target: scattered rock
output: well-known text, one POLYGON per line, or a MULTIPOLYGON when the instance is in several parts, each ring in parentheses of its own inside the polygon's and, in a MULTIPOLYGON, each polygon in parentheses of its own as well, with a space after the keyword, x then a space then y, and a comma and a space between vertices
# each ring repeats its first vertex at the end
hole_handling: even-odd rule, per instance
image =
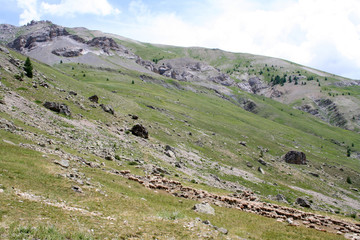
POLYGON ((293 151, 289 151, 284 157, 285 162, 291 164, 306 165, 307 163, 306 156, 303 152, 293 151))
POLYGON ((360 191, 356 188, 351 188, 349 189, 356 192, 360 191))
POLYGON ((266 162, 261 158, 259 158, 258 161, 259 163, 265 166, 269 165, 266 163, 268 162, 266 162))
POLYGON ((55 160, 54 163, 61 166, 62 167, 67 168, 71 165, 69 165, 69 161, 67 160, 55 160))
POLYGON ((137 124, 133 126, 131 130, 130 130, 133 135, 144 138, 144 139, 148 139, 148 134, 149 136, 148 132, 145 127, 140 124, 137 124))
POLYGON ((319 177, 319 174, 317 173, 309 172, 309 174, 315 177, 319 177))
POLYGON ((260 167, 258 167, 258 171, 262 174, 265 174, 265 171, 260 167))
POLYGON ((306 208, 310 208, 311 206, 310 202, 306 199, 304 198, 299 197, 299 198, 296 199, 296 204, 300 205, 301 206, 306 208))
POLYGON ((247 145, 248 144, 244 141, 240 141, 239 144, 246 147, 247 145))
POLYGON ((71 114, 71 113, 67 105, 62 103, 50 102, 45 102, 43 105, 44 107, 53 111, 56 112, 65 114, 66 116, 70 116, 71 114))
POLYGON ((113 107, 109 105, 100 104, 101 107, 104 111, 113 115, 115 114, 113 107))
POLYGON ((96 95, 94 95, 88 98, 91 102, 98 103, 99 97, 96 95))
POLYGON ((215 212, 214 208, 211 207, 209 203, 208 203, 202 202, 204 203, 195 204, 195 206, 193 208, 196 212, 206 214, 215 215, 215 212))
POLYGON ((137 115, 133 115, 130 117, 134 120, 137 120, 138 118, 138 116, 137 115))
POLYGON ((254 166, 249 162, 246 163, 247 167, 252 168, 254 166))
POLYGON ((73 91, 69 91, 69 95, 77 96, 77 93, 73 91))
POLYGON ((225 235, 226 235, 228 234, 228 230, 222 227, 221 227, 216 230, 224 234, 225 235))
POLYGON ((73 189, 74 191, 79 193, 83 193, 83 190, 81 189, 82 188, 76 185, 73 185, 72 187, 72 191, 73 189))
POLYGON ((287 203, 287 201, 284 195, 280 194, 277 194, 275 197, 276 200, 278 201, 287 203))

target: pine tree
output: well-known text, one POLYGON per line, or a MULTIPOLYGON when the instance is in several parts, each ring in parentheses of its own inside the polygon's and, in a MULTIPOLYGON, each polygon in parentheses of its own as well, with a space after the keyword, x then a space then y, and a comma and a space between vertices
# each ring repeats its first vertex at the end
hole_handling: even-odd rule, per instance
POLYGON ((28 56, 24 64, 24 69, 26 73, 26 76, 30 78, 34 77, 33 76, 33 67, 32 65, 29 57, 28 56))

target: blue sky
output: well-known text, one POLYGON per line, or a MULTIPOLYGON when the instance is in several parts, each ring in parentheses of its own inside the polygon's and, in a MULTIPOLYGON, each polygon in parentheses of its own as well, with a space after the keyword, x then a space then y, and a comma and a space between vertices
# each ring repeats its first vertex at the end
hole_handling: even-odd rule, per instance
POLYGON ((360 0, 203 0, 184 0, 180 1, 160 0, 122 0, 118 1, 110 0, 0 0, 0 23, 7 23, 15 25, 22 25, 33 19, 38 20, 49 20, 60 25, 70 27, 80 26, 117 34, 140 41, 181 46, 197 46, 222 49, 227 51, 251 53, 282 58, 332 73, 360 80, 360 0))

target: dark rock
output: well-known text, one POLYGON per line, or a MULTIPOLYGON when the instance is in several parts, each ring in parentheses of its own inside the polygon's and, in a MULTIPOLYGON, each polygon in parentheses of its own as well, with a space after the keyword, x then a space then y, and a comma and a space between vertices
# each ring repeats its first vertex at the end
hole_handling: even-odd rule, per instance
POLYGON ((215 215, 215 211, 214 208, 211 207, 209 203, 206 203, 202 202, 204 203, 195 204, 195 207, 194 205, 193 210, 195 210, 197 212, 205 214, 215 215))
POLYGON ((250 100, 247 100, 244 104, 243 106, 244 110, 248 111, 249 112, 256 113, 257 111, 256 109, 257 105, 255 104, 256 103, 250 100))
POLYGON ((131 130, 130 130, 133 135, 144 138, 144 139, 148 139, 148 134, 149 136, 148 132, 145 127, 140 124, 137 124, 133 126, 131 130))
POLYGON ((100 104, 101 107, 104 111, 109 113, 113 115, 115 114, 113 107, 109 105, 100 104))
POLYGON ((45 102, 43 105, 44 107, 53 111, 56 112, 65 114, 66 116, 70 116, 71 114, 71 113, 67 105, 62 103, 50 102, 45 102))
POLYGON ((252 168, 254 166, 249 162, 246 163, 247 167, 252 168))
POLYGON ((243 146, 247 146, 247 143, 244 141, 240 141, 239 144, 243 146))
POLYGON ((319 174, 311 172, 309 174, 315 177, 319 177, 319 174))
POLYGON ((72 190, 74 190, 76 192, 81 193, 84 191, 78 186, 74 185, 73 187, 72 185, 72 190))
POLYGON ((67 48, 66 47, 62 48, 54 49, 51 53, 58 56, 69 57, 77 57, 81 55, 82 55, 82 53, 83 49, 71 48, 67 48))
POLYGON ((99 97, 96 95, 94 95, 88 98, 91 102, 98 103, 99 97))
POLYGON ((307 163, 306 156, 303 152, 293 151, 289 151, 284 157, 285 162, 288 163, 293 164, 306 165, 307 163))
POLYGON ((258 161, 259 163, 265 166, 266 166, 269 164, 266 162, 261 158, 259 158, 258 161))
POLYGON ((134 120, 137 120, 138 118, 138 116, 137 115, 133 115, 130 117, 134 120))
POLYGON ((76 96, 77 94, 77 93, 73 91, 69 91, 69 95, 71 95, 76 96))
POLYGON ((300 205, 301 206, 306 208, 310 208, 311 206, 310 202, 306 199, 304 198, 299 197, 299 198, 296 199, 296 204, 300 205))

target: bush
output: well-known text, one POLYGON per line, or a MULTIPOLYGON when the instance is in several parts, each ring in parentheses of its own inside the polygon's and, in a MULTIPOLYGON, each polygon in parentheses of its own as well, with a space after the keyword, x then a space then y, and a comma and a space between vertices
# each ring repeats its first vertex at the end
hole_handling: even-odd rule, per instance
POLYGON ((352 184, 352 181, 350 177, 348 176, 346 180, 346 181, 348 184, 352 184))

